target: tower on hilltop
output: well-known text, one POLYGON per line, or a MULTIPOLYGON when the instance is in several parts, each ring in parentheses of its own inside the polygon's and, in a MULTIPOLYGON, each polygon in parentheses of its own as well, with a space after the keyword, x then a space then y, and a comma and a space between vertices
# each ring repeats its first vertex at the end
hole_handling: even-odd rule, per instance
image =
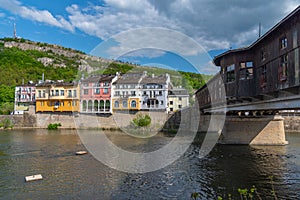
POLYGON ((16 24, 16 23, 14 23, 14 39, 17 39, 16 24))

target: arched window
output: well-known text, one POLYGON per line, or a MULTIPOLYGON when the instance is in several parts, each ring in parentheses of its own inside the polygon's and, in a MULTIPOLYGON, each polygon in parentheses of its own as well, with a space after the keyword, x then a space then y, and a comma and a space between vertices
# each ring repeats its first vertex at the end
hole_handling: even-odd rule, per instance
POLYGON ((104 101, 102 100, 100 100, 100 111, 104 111, 104 101))
POLYGON ((85 112, 87 111, 87 104, 86 100, 83 100, 82 105, 82 111, 85 112))
POLYGON ((114 102, 114 107, 117 108, 119 108, 119 102, 117 101, 114 102))
POLYGON ((133 100, 131 102, 131 108, 136 108, 137 107, 136 102, 137 101, 133 100))
POLYGON ((123 108, 127 108, 128 106, 128 105, 127 101, 124 100, 122 104, 123 108))
POLYGON ((95 100, 94 103, 94 111, 96 111, 97 113, 98 109, 98 100, 95 100))
POLYGON ((93 102, 94 101, 90 100, 88 102, 88 111, 92 111, 93 106, 93 102))
POLYGON ((110 102, 111 101, 107 100, 105 102, 105 111, 110 111, 110 102))

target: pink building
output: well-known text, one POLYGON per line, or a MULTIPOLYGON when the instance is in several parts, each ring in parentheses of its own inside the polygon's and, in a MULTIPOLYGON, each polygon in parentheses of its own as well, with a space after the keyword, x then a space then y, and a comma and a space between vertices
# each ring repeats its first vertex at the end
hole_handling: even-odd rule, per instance
POLYGON ((112 83, 114 83, 118 78, 118 76, 114 75, 95 75, 83 80, 81 80, 81 87, 80 92, 81 90, 80 111, 82 113, 112 113, 111 99, 112 87, 112 83))

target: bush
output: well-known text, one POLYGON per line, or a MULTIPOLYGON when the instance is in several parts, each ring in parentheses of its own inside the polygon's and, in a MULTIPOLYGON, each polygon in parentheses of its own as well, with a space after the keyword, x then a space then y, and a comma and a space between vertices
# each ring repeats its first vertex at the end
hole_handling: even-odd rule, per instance
POLYGON ((151 117, 147 114, 145 115, 139 114, 136 116, 137 117, 133 119, 133 124, 140 127, 145 127, 150 125, 151 123, 151 117))
POLYGON ((47 129, 50 130, 54 130, 58 129, 59 126, 61 126, 61 123, 55 123, 53 124, 49 124, 47 129))
POLYGON ((13 123, 9 118, 7 118, 3 119, 0 123, 0 128, 3 127, 5 129, 9 128, 13 128, 14 124, 13 123))

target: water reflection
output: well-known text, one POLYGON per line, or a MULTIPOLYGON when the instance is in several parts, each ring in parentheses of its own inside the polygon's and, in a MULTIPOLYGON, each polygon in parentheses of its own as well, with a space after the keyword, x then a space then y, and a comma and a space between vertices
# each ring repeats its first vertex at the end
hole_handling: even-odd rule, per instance
MULTIPOLYGON (((99 162, 90 154, 78 157, 74 153, 85 148, 74 130, 53 131, 41 130, 14 130, 6 132, 0 132, 0 199, 7 199, 138 199, 190 199, 191 192, 199 192, 202 199, 217 199, 217 195, 225 197, 230 193, 235 199, 239 199, 237 188, 250 188, 255 185, 262 196, 266 198, 271 198, 271 183, 268 177, 273 175, 275 191, 280 199, 299 199, 300 183, 300 134, 287 134, 289 145, 285 146, 241 146, 217 145, 208 156, 199 159, 199 150, 202 142, 195 142, 181 158, 167 167, 157 171, 141 174, 133 174, 120 172, 109 168, 99 162), (25 183, 24 179, 25 175, 39 174, 43 174, 44 180, 30 183, 25 183)), ((111 141, 125 149, 136 151, 148 151, 159 148, 169 142, 171 138, 158 135, 152 139, 143 140, 126 136, 119 133, 108 133, 111 141)), ((114 160, 119 158, 110 158, 114 160)))

